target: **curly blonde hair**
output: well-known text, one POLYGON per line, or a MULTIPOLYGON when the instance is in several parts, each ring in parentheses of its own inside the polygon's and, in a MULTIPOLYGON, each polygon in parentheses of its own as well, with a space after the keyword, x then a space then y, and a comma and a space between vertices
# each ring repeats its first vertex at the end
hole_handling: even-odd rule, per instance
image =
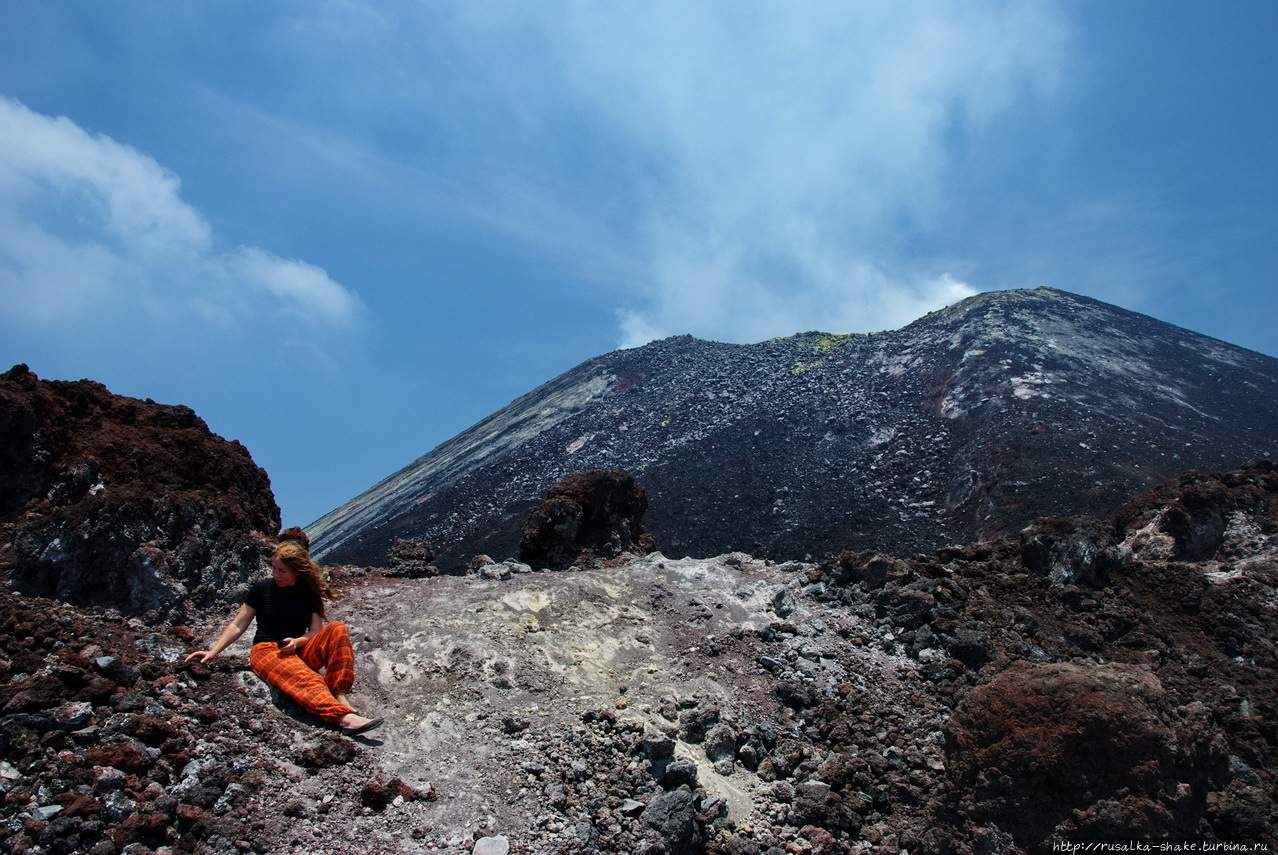
POLYGON ((286 540, 278 545, 273 551, 271 559, 278 559, 297 575, 297 583, 318 600, 320 617, 326 619, 324 600, 337 603, 341 595, 331 587, 325 573, 311 557, 306 547, 298 540, 286 540))

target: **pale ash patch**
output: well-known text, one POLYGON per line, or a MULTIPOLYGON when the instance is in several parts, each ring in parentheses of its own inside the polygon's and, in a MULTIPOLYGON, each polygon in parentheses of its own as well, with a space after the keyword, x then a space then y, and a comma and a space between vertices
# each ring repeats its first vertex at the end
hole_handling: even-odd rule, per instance
MULTIPOLYGON (((731 774, 719 773, 701 745, 683 742, 668 712, 673 699, 700 699, 718 706, 724 719, 740 724, 782 718, 771 690, 776 681, 756 661, 765 652, 818 691, 849 683, 876 703, 886 704, 904 692, 921 697, 917 662, 891 648, 891 638, 866 618, 849 614, 841 605, 818 602, 803 591, 808 564, 778 565, 737 553, 710 559, 669 559, 658 553, 611 568, 524 573, 499 581, 476 576, 376 582, 350 591, 342 603, 342 618, 353 629, 362 680, 354 696, 363 711, 385 717, 376 760, 383 777, 397 776, 416 785, 429 780, 445 796, 428 807, 404 806, 438 830, 467 828, 484 816, 530 851, 551 851, 550 838, 572 832, 572 820, 547 804, 546 788, 534 771, 557 764, 561 747, 592 735, 582 716, 598 710, 612 710, 619 719, 620 773, 647 760, 624 747, 642 734, 673 737, 676 757, 696 764, 705 791, 723 798, 735 823, 766 823, 772 786, 738 764, 731 774), (798 633, 765 643, 759 637, 779 620, 790 621, 798 633)), ((906 716, 924 733, 939 732, 945 710, 928 702, 906 716)), ((918 745, 930 763, 940 763, 939 743, 918 745)))
POLYGON ((579 437, 565 447, 565 453, 570 456, 581 450, 588 442, 594 438, 595 434, 591 433, 579 437))
POLYGON ((1016 398, 1027 399, 1036 397, 1045 398, 1051 398, 1052 396, 1045 387, 1066 382, 1064 377, 1040 370, 1036 370, 1021 376, 1011 378, 1012 393, 1016 398))

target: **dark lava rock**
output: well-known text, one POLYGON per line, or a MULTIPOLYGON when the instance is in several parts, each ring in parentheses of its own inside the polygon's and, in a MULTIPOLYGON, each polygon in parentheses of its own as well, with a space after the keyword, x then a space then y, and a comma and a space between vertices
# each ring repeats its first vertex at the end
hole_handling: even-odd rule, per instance
POLYGON ((1103 582, 1109 571, 1121 565, 1127 557, 1118 545, 1112 525, 1088 518, 1070 517, 1038 520, 1021 532, 1022 554, 1027 567, 1046 576, 1053 582, 1060 585, 1078 584, 1089 585, 1103 582))
POLYGON ((704 834, 696 819, 695 795, 687 787, 681 787, 656 797, 643 812, 640 817, 643 824, 654 831, 664 846, 664 851, 670 855, 694 855, 702 851, 704 834))
POLYGON ((392 577, 425 578, 438 575, 439 570, 431 564, 437 555, 425 541, 398 539, 392 545, 387 558, 387 575, 392 577))
POLYGON ((1122 535, 1135 535, 1131 548, 1141 556, 1153 559, 1193 561, 1216 557, 1237 557, 1247 551, 1246 533, 1230 524, 1240 516, 1261 521, 1256 534, 1272 534, 1278 522, 1278 469, 1270 460, 1262 460, 1229 472, 1189 472, 1131 500, 1116 516, 1115 524, 1122 535))
POLYGON ((642 518, 648 507, 646 492, 631 476, 618 470, 578 472, 566 477, 552 488, 548 495, 533 511, 525 525, 519 552, 520 560, 535 568, 560 570, 594 559, 611 559, 626 553, 644 555, 656 548, 642 528, 642 518))
POLYGON ((27 595, 52 597, 71 603, 114 607, 129 613, 158 615, 231 604, 239 587, 257 572, 262 558, 262 538, 278 532, 281 520, 266 476, 242 445, 215 436, 190 408, 120 397, 94 381, 42 381, 22 365, 0 375, 0 543, 0 571, 12 588, 27 595))

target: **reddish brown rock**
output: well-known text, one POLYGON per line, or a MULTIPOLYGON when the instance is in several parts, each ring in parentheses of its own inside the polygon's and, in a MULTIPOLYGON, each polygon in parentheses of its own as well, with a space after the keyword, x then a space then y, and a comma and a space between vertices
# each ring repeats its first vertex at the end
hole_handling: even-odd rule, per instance
POLYGON ((156 844, 164 840, 164 832, 169 824, 168 818, 160 813, 135 813, 111 830, 111 838, 116 845, 122 848, 137 843, 147 843, 156 844))
POLYGON ((0 544, 0 572, 21 594, 56 598, 70 603, 107 606, 138 614, 169 614, 229 603, 237 588, 259 570, 265 537, 279 531, 280 519, 266 473, 254 464, 246 448, 213 434, 191 409, 113 395, 100 384, 89 381, 42 381, 22 365, 0 375, 0 544))
POLYGON ((153 715, 139 714, 132 714, 125 717, 120 726, 121 732, 125 733, 152 747, 159 747, 168 740, 178 736, 178 731, 171 723, 153 715))
POLYGON ((396 796, 387 786, 379 781, 371 781, 362 788, 360 796, 361 804, 375 811, 383 811, 396 796))
POLYGON ((946 725, 946 765, 960 810, 977 823, 992 821, 1024 847, 1033 848, 1054 834, 1085 834, 1089 840, 1186 839, 1194 834, 1204 808, 1204 786, 1211 769, 1223 759, 1216 755, 1202 710, 1169 710, 1164 689, 1154 674, 1133 666, 1030 663, 1022 661, 1012 664, 969 693, 946 725), (1189 793, 1175 801, 1168 794, 1189 793))
POLYGON ((115 768, 127 773, 134 773, 143 771, 151 766, 152 762, 145 751, 139 747, 127 742, 120 742, 88 749, 85 753, 85 758, 88 763, 95 766, 107 766, 115 768))

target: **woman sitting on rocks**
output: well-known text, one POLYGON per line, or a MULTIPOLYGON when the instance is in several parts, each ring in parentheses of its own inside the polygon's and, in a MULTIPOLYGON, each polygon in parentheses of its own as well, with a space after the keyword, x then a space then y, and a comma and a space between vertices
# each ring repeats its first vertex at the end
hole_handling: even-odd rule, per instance
POLYGON ((326 622, 324 600, 337 601, 340 597, 332 588, 302 542, 286 539, 272 553, 273 578, 261 580, 250 587, 241 609, 209 650, 192 653, 185 660, 207 662, 238 640, 256 618, 257 628, 250 654, 250 667, 262 680, 296 700, 304 709, 351 736, 371 730, 382 723, 382 719, 370 719, 357 714, 346 698, 354 683, 354 654, 346 625, 338 621, 326 622))

